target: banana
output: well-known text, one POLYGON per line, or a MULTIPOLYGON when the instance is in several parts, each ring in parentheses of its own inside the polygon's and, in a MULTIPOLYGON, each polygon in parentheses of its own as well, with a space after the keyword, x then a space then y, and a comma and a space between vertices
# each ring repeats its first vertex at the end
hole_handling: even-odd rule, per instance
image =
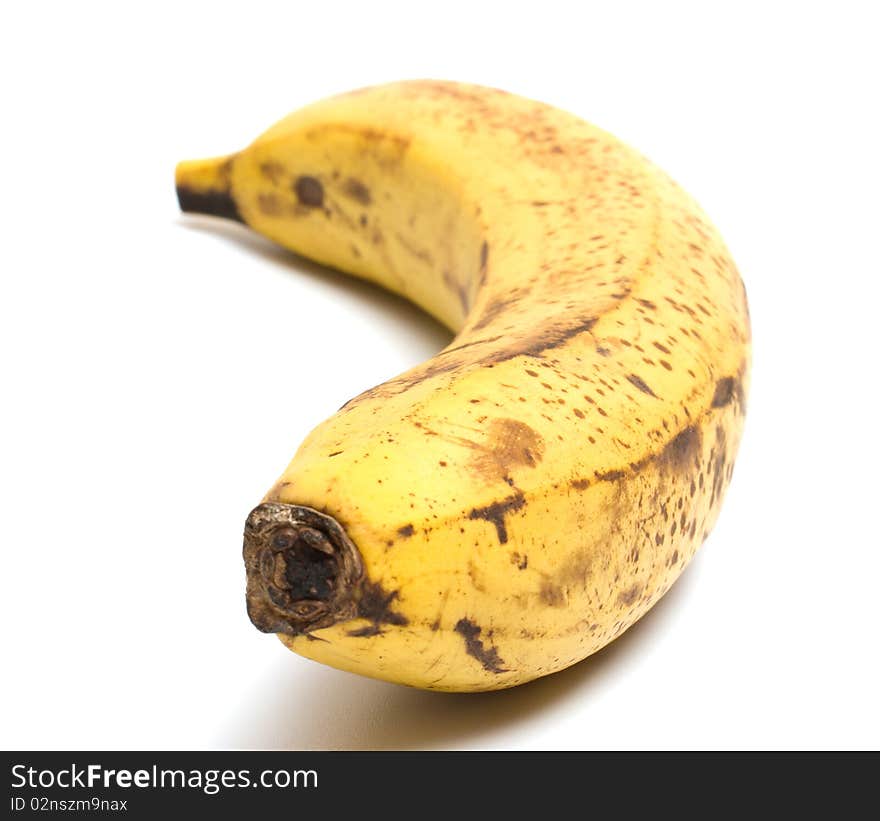
MULTIPOLYGON (((241 153, 177 166, 176 183, 181 210, 231 218, 313 260, 379 284, 411 300, 457 333, 452 343, 431 359, 351 400, 311 433, 245 524, 248 616, 261 631, 275 632, 290 650, 337 668, 426 689, 475 692, 511 687, 575 664, 622 634, 668 590, 711 530, 731 474, 743 426, 750 367, 750 331, 744 287, 720 235, 692 199, 663 172, 614 137, 562 110, 493 89, 447 82, 411 81, 359 90, 307 106, 277 123, 241 153)), ((295 379, 298 345, 294 331, 286 373, 295 379)))

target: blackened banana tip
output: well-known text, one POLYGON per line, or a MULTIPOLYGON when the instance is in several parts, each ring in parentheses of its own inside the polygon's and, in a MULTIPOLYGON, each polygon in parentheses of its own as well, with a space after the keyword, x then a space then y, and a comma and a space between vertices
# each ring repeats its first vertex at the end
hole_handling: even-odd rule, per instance
POLYGON ((180 210, 186 213, 196 213, 234 220, 243 223, 244 221, 233 198, 228 191, 216 189, 197 190, 185 185, 176 185, 176 191, 180 210))

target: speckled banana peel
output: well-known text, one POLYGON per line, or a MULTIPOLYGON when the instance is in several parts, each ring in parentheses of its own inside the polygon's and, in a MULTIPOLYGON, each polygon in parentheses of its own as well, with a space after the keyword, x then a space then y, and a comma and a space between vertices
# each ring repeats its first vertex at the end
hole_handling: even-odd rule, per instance
MULTIPOLYGON (((308 435, 289 465, 247 520, 244 540, 248 613, 259 630, 275 633, 294 652, 337 668, 429 690, 480 691, 511 687, 571 666, 614 640, 651 608, 680 575, 715 522, 740 442, 750 367, 750 332, 745 292, 736 268, 718 232, 691 198, 662 171, 614 137, 566 112, 497 90, 448 82, 410 81, 359 90, 308 106, 283 119, 237 155, 179 164, 175 178, 181 209, 232 218, 304 256, 381 285, 420 306, 457 333, 451 344, 430 360, 354 398, 308 435)), ((297 357, 317 356, 290 324, 287 368, 294 379, 297 357)))

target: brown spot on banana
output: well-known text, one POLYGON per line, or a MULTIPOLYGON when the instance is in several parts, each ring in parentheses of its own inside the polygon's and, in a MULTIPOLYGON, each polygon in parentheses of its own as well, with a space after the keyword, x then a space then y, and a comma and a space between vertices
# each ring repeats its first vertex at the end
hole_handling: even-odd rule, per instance
POLYGON ((372 197, 369 188, 362 182, 355 178, 350 177, 345 180, 342 187, 342 191, 344 195, 364 206, 369 206, 372 202, 372 197))
POLYGON ((293 189, 295 194, 300 204, 308 208, 319 208, 323 206, 324 202, 324 187, 320 180, 313 176, 305 175, 301 175, 294 180, 293 189))
POLYGON ((284 166, 280 163, 273 161, 264 161, 258 165, 260 175, 274 185, 278 185, 282 183, 287 176, 287 172, 284 166))
POLYGON ((522 509, 526 504, 526 498, 520 491, 502 500, 483 507, 472 509, 468 515, 470 520, 484 520, 491 523, 495 526, 499 543, 503 544, 507 542, 508 536, 505 520, 507 514, 522 509))
POLYGON ((533 468, 543 459, 545 444, 543 437, 526 423, 513 419, 502 418, 491 420, 488 425, 485 441, 479 444, 468 443, 476 450, 470 464, 476 472, 490 479, 503 479, 508 478, 512 470, 522 467, 533 468))
POLYGON ((462 636, 465 642, 466 652, 480 662, 484 670, 496 674, 508 672, 504 666, 505 662, 500 657, 497 648, 493 646, 487 647, 483 641, 479 638, 482 633, 482 628, 468 618, 462 618, 455 624, 455 632, 462 636))
POLYGON ((611 469, 613 470, 598 471, 594 474, 596 481, 603 482, 616 482, 622 479, 628 475, 628 471, 621 469, 611 469))
POLYGON ((618 600, 619 604, 628 607, 635 603, 641 593, 642 585, 635 583, 625 590, 621 591, 618 596, 618 600))
POLYGON ((688 472, 693 470, 698 460, 702 444, 701 429, 694 424, 685 428, 672 439, 656 457, 658 464, 669 469, 674 472, 688 472))
POLYGON ((366 637, 381 634, 383 625, 405 626, 409 623, 407 618, 402 614, 392 610, 392 604, 399 596, 398 590, 388 592, 378 583, 366 581, 362 584, 357 597, 357 618, 366 619, 372 623, 365 627, 348 631, 348 635, 355 637, 366 637))
POLYGON ((656 395, 653 391, 642 378, 635 374, 627 374, 626 379, 640 391, 652 397, 656 398, 656 395))
POLYGON ((511 562, 520 570, 524 570, 528 568, 528 555, 524 555, 514 551, 511 554, 511 562))
POLYGON ((567 601, 564 591, 559 585, 545 580, 542 583, 539 590, 539 599, 545 605, 551 607, 564 607, 567 601))
POLYGON ((260 211, 266 216, 275 217, 282 215, 285 209, 280 197, 275 192, 267 192, 258 194, 257 205, 260 211))
POLYGON ((550 577, 542 579, 537 592, 537 600, 548 607, 561 608, 568 605, 570 592, 585 589, 591 576, 594 560, 589 548, 580 548, 570 555, 550 577))
POLYGON ((721 379, 717 382, 711 405, 714 408, 722 408, 728 405, 735 399, 741 401, 743 391, 741 383, 739 379, 735 377, 726 377, 721 379))

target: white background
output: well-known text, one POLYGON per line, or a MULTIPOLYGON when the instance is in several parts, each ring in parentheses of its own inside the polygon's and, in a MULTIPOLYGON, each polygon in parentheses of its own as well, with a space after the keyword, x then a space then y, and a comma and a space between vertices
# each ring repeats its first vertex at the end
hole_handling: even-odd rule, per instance
POLYGON ((2 365, 2 657, 1 744, 8 748, 859 748, 880 746, 878 638, 878 368, 880 193, 876 30, 868 3, 541 3, 342 3, 6 4, 0 27, 3 104, 0 244, 2 365), (436 695, 360 678, 303 660, 250 626, 243 607, 242 523, 310 429, 350 397, 432 355, 449 341, 448 333, 400 300, 284 253, 238 226, 178 215, 172 180, 176 160, 235 151, 289 110, 329 94, 376 82, 426 76, 493 84, 567 108, 617 134, 657 161, 700 200, 727 240, 747 283, 754 328, 754 374, 745 439, 718 527, 673 591, 638 626, 593 659, 526 687, 488 695, 436 695), (296 367, 311 387, 277 378, 279 361, 296 367))

